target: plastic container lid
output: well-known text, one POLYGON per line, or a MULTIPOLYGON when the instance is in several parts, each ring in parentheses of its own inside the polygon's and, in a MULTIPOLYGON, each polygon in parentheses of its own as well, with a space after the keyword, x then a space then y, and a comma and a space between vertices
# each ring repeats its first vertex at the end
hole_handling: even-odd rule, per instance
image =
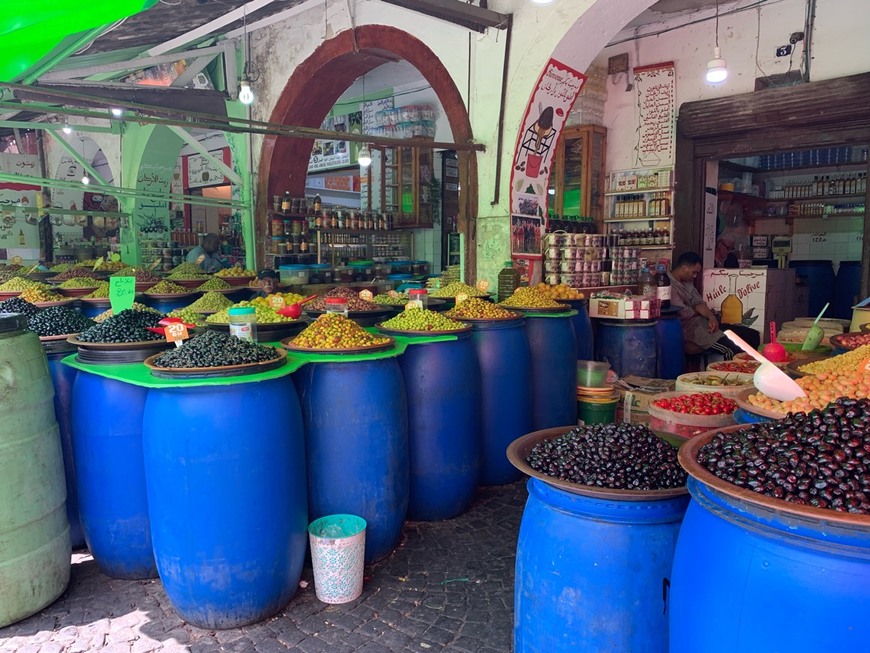
POLYGON ((256 311, 254 307, 234 307, 228 309, 228 315, 233 316, 245 316, 255 314, 256 311))
POLYGON ((8 333, 26 329, 28 325, 28 320, 26 316, 18 313, 0 313, 0 333, 8 333))
POLYGON ((313 266, 304 265, 300 264, 288 264, 279 266, 279 270, 296 271, 306 270, 313 266))
POLYGON ((417 288, 411 288, 413 289, 409 289, 408 294, 411 295, 427 295, 428 293, 427 289, 417 288))
POLYGON ((369 260, 363 261, 351 261, 347 264, 351 267, 372 267, 374 264, 374 262, 369 260))
POLYGON ((392 273, 387 276, 387 280, 407 280, 413 278, 413 274, 403 273, 392 273))
POLYGON ((339 297, 330 297, 325 299, 325 304, 347 304, 348 302, 347 298, 339 297))
POLYGON ((308 267, 311 269, 321 270, 322 269, 327 269, 331 267, 330 264, 324 263, 318 263, 314 264, 310 264, 308 267))

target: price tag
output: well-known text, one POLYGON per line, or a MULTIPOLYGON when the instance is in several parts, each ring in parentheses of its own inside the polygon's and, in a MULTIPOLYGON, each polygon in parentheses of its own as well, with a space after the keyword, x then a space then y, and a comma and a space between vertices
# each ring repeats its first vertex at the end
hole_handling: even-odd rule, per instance
POLYGON ((393 298, 397 298, 401 296, 397 291, 393 290, 389 290, 387 293, 388 296, 393 298))
POLYGON ((487 292, 490 286, 489 281, 484 279, 485 280, 479 280, 476 285, 477 289, 482 292, 487 292))
POLYGON ((117 262, 121 260, 121 257, 119 253, 115 252, 116 253, 112 253, 110 258, 112 262, 117 262))
POLYGON ((97 258, 95 262, 93 267, 93 271, 95 271, 102 265, 104 261, 104 256, 99 256, 101 257, 97 258))
POLYGON ((21 265, 23 260, 21 256, 12 256, 11 262, 16 265, 21 265))
POLYGON ((367 289, 363 290, 359 293, 360 300, 361 299, 365 301, 372 301, 373 297, 373 295, 371 291, 367 289))
POLYGON ((268 296, 269 305, 273 308, 277 310, 285 307, 286 303, 285 299, 282 295, 278 294, 273 294, 268 296))
POLYGON ((409 300, 405 306, 405 311, 413 308, 417 308, 422 309, 423 305, 422 300, 409 300))
POLYGON ((196 265, 200 265, 204 262, 206 258, 205 254, 200 254, 196 259, 195 261, 196 265))
POLYGON ((186 325, 182 322, 168 323, 164 328, 165 337, 167 342, 174 342, 177 347, 181 346, 182 342, 189 337, 186 325))
POLYGON ((115 315, 119 314, 122 311, 131 308, 133 304, 135 296, 135 285, 136 281, 135 277, 127 277, 110 277, 110 282, 109 297, 112 310, 115 315))
POLYGON ((458 304, 468 299, 468 295, 465 293, 460 293, 456 295, 456 303, 458 304))

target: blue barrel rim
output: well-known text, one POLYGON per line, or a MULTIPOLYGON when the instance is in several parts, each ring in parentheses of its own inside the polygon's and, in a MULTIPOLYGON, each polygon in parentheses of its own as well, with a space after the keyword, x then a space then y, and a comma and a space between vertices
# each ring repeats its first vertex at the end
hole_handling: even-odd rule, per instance
POLYGON ((523 326, 525 320, 525 316, 520 316, 516 318, 508 318, 500 320, 495 320, 463 319, 457 320, 471 324, 473 331, 491 330, 513 328, 523 326))
MULTIPOLYGON (((546 475, 530 467, 526 459, 532 447, 539 442, 561 436, 576 427, 572 425, 534 431, 513 441, 507 449, 507 456, 511 463, 524 474, 543 484, 569 494, 599 500, 630 502, 648 502, 679 497, 687 497, 689 493, 686 487, 644 491, 601 488, 581 485, 546 475)), ((671 438, 680 440, 679 436, 667 435, 671 438)), ((665 434, 656 433, 659 437, 663 437, 665 434)))
POLYGON ((750 425, 736 425, 710 431, 693 437, 679 449, 678 458, 681 465, 689 474, 688 487, 693 499, 711 512, 727 520, 754 531, 761 532, 771 529, 777 530, 777 537, 787 537, 806 543, 815 540, 829 544, 841 544, 847 547, 854 547, 857 540, 863 540, 864 548, 870 540, 870 516, 855 514, 791 503, 736 486, 715 476, 697 461, 699 450, 719 433, 729 433, 747 429, 750 425), (824 525, 824 532, 820 532, 820 525, 824 525))

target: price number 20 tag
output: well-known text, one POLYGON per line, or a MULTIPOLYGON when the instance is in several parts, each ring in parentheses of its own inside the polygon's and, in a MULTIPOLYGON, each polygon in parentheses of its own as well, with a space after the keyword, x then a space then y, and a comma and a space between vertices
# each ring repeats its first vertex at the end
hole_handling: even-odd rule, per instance
POLYGON ((176 347, 180 347, 183 343, 183 340, 187 339, 189 336, 186 325, 181 322, 167 324, 164 328, 164 332, 167 342, 174 342, 176 347))

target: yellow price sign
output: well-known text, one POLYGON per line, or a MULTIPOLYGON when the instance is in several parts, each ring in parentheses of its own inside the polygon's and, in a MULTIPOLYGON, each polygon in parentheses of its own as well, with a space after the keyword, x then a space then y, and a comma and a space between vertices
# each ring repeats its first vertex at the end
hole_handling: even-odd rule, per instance
POLYGON ((12 256, 11 263, 12 263, 16 265, 21 265, 23 260, 21 256, 12 256))
POLYGON ((285 307, 286 303, 285 299, 282 295, 278 294, 268 295, 268 302, 271 307, 277 310, 285 307))
POLYGON ((422 300, 409 300, 406 304, 404 310, 414 309, 416 308, 423 309, 423 305, 422 300))
POLYGON ((189 337, 186 325, 182 322, 168 323, 164 328, 164 332, 167 342, 173 342, 177 344, 189 337))
POLYGON ((465 293, 460 293, 456 295, 456 303, 458 304, 468 299, 468 295, 465 293))
POLYGON ((485 280, 479 280, 476 285, 477 289, 482 292, 487 292, 488 288, 489 290, 490 285, 489 281, 484 279, 485 280))
POLYGON ((116 253, 112 253, 110 259, 114 262, 118 262, 122 259, 119 253, 115 252, 116 253))
POLYGON ((397 291, 393 290, 389 290, 387 293, 388 296, 392 298, 397 298, 401 296, 397 291))
POLYGON ((373 294, 370 290, 366 289, 363 289, 359 294, 360 299, 364 300, 365 301, 372 301, 373 299, 373 294))
POLYGON ((101 257, 97 258, 95 262, 93 267, 93 271, 95 271, 102 265, 104 261, 104 256, 99 256, 101 257))

